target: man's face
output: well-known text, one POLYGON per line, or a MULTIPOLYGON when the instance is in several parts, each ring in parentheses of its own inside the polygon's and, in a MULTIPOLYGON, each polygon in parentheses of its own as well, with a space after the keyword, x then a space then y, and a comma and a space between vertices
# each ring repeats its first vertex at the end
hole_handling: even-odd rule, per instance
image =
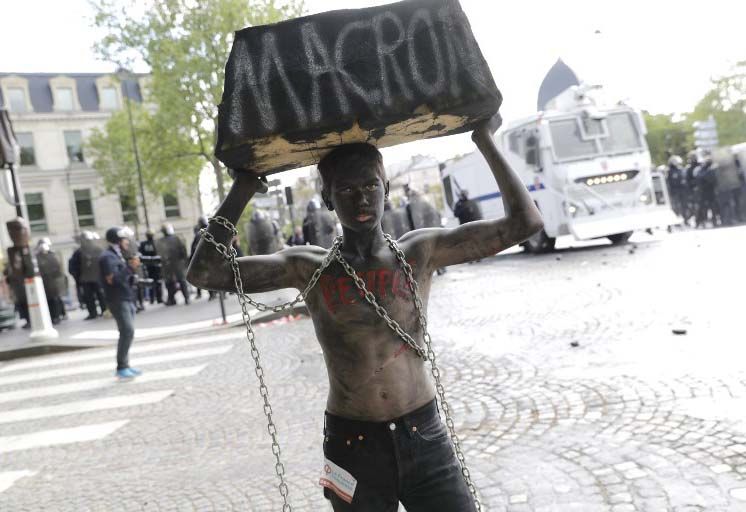
POLYGON ((120 249, 124 252, 128 251, 130 246, 130 240, 127 238, 122 238, 119 243, 120 249))
POLYGON ((329 197, 342 225, 354 231, 370 231, 380 224, 384 207, 385 186, 375 166, 367 166, 360 169, 340 169, 333 179, 329 192, 329 197))

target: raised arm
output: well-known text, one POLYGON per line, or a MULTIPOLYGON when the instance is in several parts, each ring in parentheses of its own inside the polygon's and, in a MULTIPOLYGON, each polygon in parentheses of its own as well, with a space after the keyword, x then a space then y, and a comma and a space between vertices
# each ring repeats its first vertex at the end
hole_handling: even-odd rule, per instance
POLYGON ((453 229, 428 229, 413 232, 411 242, 415 244, 423 243, 429 250, 431 267, 436 268, 476 260, 493 255, 525 240, 543 228, 543 223, 540 213, 522 181, 497 149, 486 121, 473 132, 472 138, 489 165, 501 193, 505 211, 505 217, 495 220, 486 220, 470 222, 453 229))
MULTIPOLYGON (((304 285, 306 274, 313 271, 314 266, 325 254, 324 249, 309 247, 294 247, 269 255, 238 257, 239 268, 244 292, 256 293, 283 288, 297 288, 304 285)), ((187 280, 195 286, 205 289, 220 291, 236 291, 232 268, 222 254, 208 240, 202 239, 198 244, 187 273, 187 280)), ((231 189, 215 214, 216 217, 223 217, 235 226, 252 196, 264 185, 252 172, 237 172, 231 189)), ((227 228, 217 222, 210 222, 207 231, 219 242, 229 247, 233 235, 227 228)))

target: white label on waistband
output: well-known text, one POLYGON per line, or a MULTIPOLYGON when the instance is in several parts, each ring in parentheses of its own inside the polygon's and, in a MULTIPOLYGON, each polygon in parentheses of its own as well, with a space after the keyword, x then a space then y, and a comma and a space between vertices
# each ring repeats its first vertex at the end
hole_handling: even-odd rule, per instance
POLYGON ((356 489, 357 481, 351 474, 325 457, 321 476, 318 484, 329 489, 347 503, 351 503, 356 489))

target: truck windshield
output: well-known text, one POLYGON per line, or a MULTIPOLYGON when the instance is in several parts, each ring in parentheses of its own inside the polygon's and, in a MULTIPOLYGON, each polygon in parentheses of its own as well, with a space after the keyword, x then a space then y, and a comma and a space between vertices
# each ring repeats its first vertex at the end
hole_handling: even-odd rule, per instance
POLYGON ((606 134, 596 130, 591 133, 583 133, 581 129, 580 118, 572 118, 550 121, 550 128, 555 155, 560 160, 566 160, 592 157, 604 154, 610 154, 638 150, 642 148, 640 132, 633 116, 627 112, 621 112, 608 115, 603 121, 606 125, 606 134))
POLYGON ((641 148, 640 136, 638 128, 633 117, 628 113, 616 113, 608 116, 606 120, 609 136, 600 139, 602 149, 604 153, 612 153, 636 150, 641 148))

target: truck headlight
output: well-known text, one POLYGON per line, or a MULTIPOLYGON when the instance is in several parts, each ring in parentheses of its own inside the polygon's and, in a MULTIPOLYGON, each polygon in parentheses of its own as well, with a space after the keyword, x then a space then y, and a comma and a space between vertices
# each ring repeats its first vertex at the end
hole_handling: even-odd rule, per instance
POLYGON ((639 198, 640 202, 647 205, 652 203, 652 195, 649 191, 645 191, 647 192, 642 193, 639 198))

